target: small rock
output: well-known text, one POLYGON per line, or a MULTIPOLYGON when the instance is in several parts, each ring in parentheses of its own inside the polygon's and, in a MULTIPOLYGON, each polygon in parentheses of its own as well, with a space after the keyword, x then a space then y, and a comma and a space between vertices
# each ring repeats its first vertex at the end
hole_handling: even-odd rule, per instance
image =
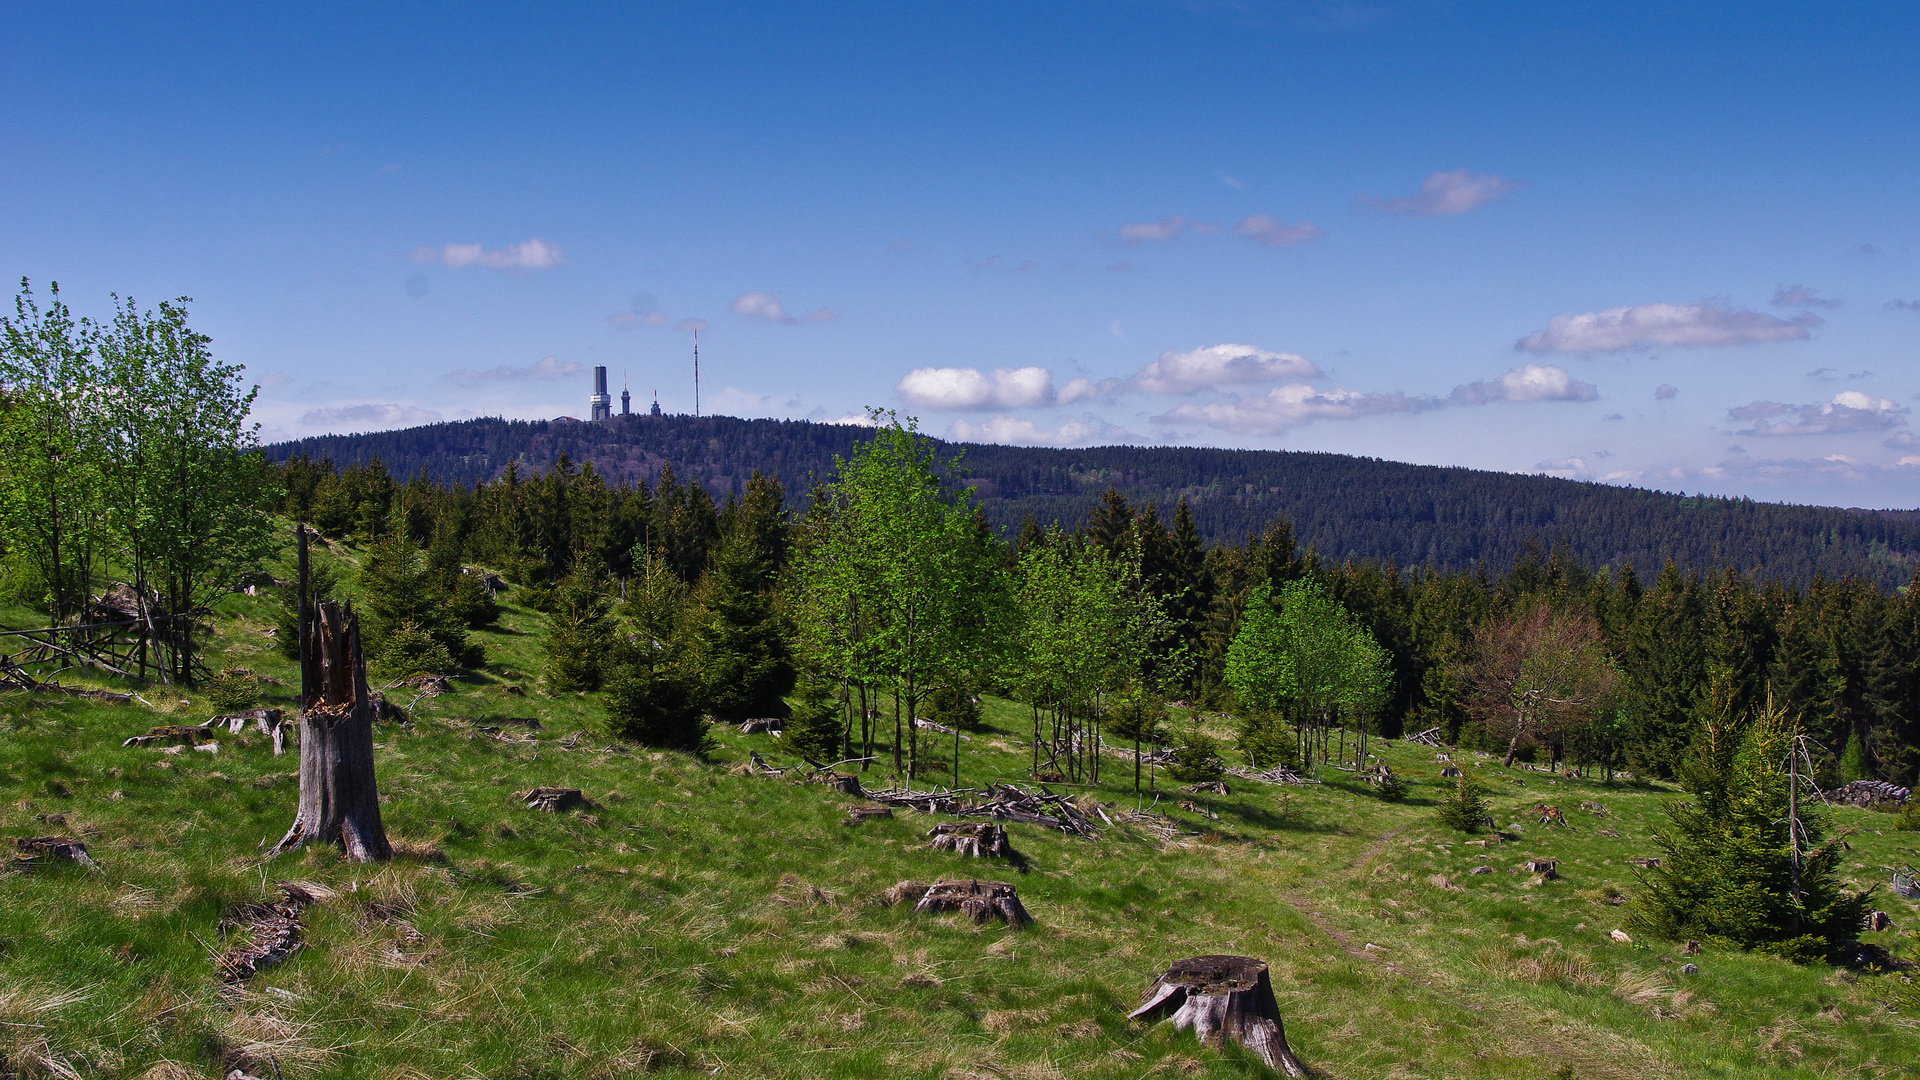
POLYGON ((1699 970, 1696 964, 1691 963, 1687 963, 1680 969, 1683 974, 1688 975, 1693 975, 1697 974, 1699 970))
POLYGON ((1632 939, 1627 933, 1619 929, 1615 929, 1610 932, 1610 938, 1614 941, 1620 943, 1631 943, 1632 939))

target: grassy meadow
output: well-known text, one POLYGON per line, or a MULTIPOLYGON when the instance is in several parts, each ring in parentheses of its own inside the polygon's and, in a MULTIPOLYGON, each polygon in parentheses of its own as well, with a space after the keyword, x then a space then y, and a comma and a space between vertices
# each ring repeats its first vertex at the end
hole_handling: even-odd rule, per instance
MULTIPOLYGON (((1648 855, 1673 787, 1556 779, 1462 751, 1454 757, 1486 780, 1509 843, 1445 831, 1432 809, 1445 788, 1432 748, 1396 742, 1381 752, 1411 786, 1407 802, 1389 805, 1332 769, 1322 785, 1279 787, 1233 781, 1229 797, 1160 797, 1170 828, 1135 823, 1132 762, 1113 757, 1100 786, 1065 790, 1102 804, 1117 823, 1093 841, 1010 825, 1023 866, 986 865, 927 850, 925 816, 845 824, 854 799, 822 786, 744 774, 747 751, 791 765, 779 738, 721 730, 710 761, 614 743, 600 731, 597 701, 540 689, 540 616, 510 603, 497 631, 483 632, 490 668, 375 730, 385 825, 400 854, 389 866, 350 865, 323 848, 262 862, 294 815, 296 756, 275 757, 265 737, 221 735, 218 753, 121 748, 120 741, 157 723, 197 723, 218 710, 193 696, 143 690, 155 709, 18 693, 0 696, 0 828, 8 838, 58 833, 84 838, 101 869, 51 865, 0 877, 0 1076, 211 1078, 238 1066, 255 1075, 396 1080, 680 1075, 1009 1078, 1267 1075, 1256 1061, 1123 1016, 1171 959, 1212 952, 1266 959, 1295 1053, 1322 1077, 1910 1077, 1920 1056, 1920 1014, 1889 1007, 1900 979, 1712 950, 1687 958, 1671 942, 1613 942, 1637 883, 1628 858, 1648 855), (223 989, 214 967, 224 911, 274 897, 281 880, 317 883, 332 894, 308 912, 305 948, 238 990, 223 989), (1013 880, 1037 924, 1021 932, 876 903, 889 885, 948 875, 1013 880), (580 787, 591 803, 563 816, 527 810, 510 796, 534 785, 580 787), (1567 827, 1540 827, 1528 810, 1539 801, 1562 807, 1567 827), (1520 867, 1529 856, 1559 859, 1559 879, 1542 881, 1520 867), (537 717, 540 731, 498 721, 537 717)), ((268 678, 267 704, 289 704, 297 674, 271 647, 271 601, 236 595, 223 602, 214 665, 247 665, 268 678)), ((1026 776, 1025 706, 988 698, 987 729, 962 744, 962 784, 1026 776)), ((1847 869, 1862 885, 1884 880, 1881 865, 1914 860, 1914 839, 1883 815, 1841 808, 1832 824, 1850 830, 1847 869)), ((1920 906, 1880 892, 1896 929, 1867 938, 1910 955, 1920 906)), ((890 786, 880 763, 861 782, 890 786)))

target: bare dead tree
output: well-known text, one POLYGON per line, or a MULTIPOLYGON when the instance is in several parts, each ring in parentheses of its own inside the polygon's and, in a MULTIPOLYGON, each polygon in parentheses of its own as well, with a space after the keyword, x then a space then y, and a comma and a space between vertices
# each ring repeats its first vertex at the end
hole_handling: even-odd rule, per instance
POLYGON ((1491 619, 1477 634, 1457 675, 1470 690, 1466 704, 1470 713, 1495 733, 1509 735, 1509 746, 1502 763, 1511 767, 1521 741, 1573 730, 1611 702, 1620 684, 1619 672, 1606 650, 1600 627, 1591 614, 1573 609, 1556 610, 1542 601, 1491 619))
POLYGON ((335 602, 324 602, 315 608, 302 681, 312 694, 300 716, 300 755, 298 808, 293 826, 271 854, 275 856, 311 841, 333 842, 355 861, 388 861, 393 855, 381 822, 373 759, 372 728, 374 708, 365 673, 365 660, 355 615, 335 602))

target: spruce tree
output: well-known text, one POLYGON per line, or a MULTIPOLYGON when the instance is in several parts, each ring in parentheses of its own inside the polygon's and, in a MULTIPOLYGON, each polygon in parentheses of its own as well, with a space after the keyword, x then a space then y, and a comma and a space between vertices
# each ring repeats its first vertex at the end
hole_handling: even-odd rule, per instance
POLYGON ((738 529, 723 541, 714 566, 702 588, 701 609, 691 645, 691 659, 699 673, 705 706, 719 717, 728 719, 785 714, 784 697, 796 684, 784 626, 770 594, 763 590, 767 554, 757 549, 752 531, 738 529))
POLYGON ((1645 872, 1631 921, 1637 928, 1670 940, 1697 939, 1745 949, 1758 949, 1800 960, 1815 959, 1856 938, 1872 894, 1848 892, 1843 886, 1838 841, 1822 842, 1823 820, 1802 772, 1796 801, 1788 764, 1797 732, 1775 707, 1739 731, 1717 720, 1703 731, 1680 777, 1692 800, 1670 805, 1671 828, 1655 834, 1663 854, 1658 866, 1645 872))
POLYGON ((597 560, 587 558, 555 588, 552 611, 547 617, 546 649, 548 658, 544 674, 549 688, 559 692, 600 689, 603 679, 603 669, 611 637, 610 608, 606 577, 597 560))

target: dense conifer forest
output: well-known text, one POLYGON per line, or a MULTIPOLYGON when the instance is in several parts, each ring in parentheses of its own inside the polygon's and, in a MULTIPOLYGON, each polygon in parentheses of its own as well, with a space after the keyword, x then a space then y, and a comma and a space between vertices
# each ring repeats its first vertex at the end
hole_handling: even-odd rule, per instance
MULTIPOLYGON (((1077 523, 1110 487, 1140 507, 1150 502, 1166 512, 1184 497, 1203 542, 1243 543, 1277 517, 1289 519, 1300 542, 1332 560, 1358 559, 1447 570, 1509 567, 1529 546, 1562 547, 1584 568, 1653 572, 1669 561, 1694 574, 1724 569, 1804 586, 1816 576, 1857 578, 1885 590, 1905 583, 1920 563, 1920 513, 1784 505, 1676 494, 1542 477, 1406 464, 1332 454, 1173 447, 1111 446, 1069 450, 941 443, 942 454, 964 452, 964 467, 990 525, 1011 532, 1028 516, 1041 523, 1077 523)), ((500 479, 511 463, 523 478, 544 471, 563 455, 575 463, 590 462, 608 485, 652 481, 669 462, 682 478, 696 478, 716 500, 739 493, 754 470, 777 478, 797 501, 868 433, 861 428, 794 421, 678 416, 630 416, 603 423, 482 419, 370 434, 315 437, 268 448, 275 460, 303 456, 344 468, 380 461, 386 474, 403 482, 419 472, 437 483, 468 486, 500 479)))

